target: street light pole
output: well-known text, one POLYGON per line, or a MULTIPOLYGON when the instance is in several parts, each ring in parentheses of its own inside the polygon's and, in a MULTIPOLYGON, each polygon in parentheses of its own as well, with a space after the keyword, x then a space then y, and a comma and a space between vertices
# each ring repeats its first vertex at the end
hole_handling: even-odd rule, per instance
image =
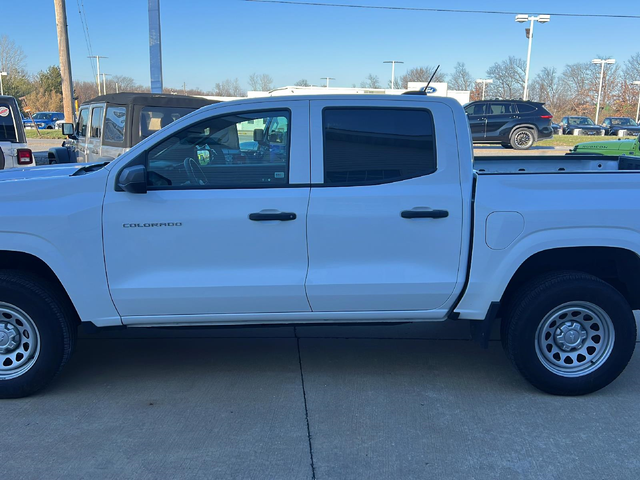
POLYGON ((395 89, 395 64, 402 64, 405 62, 401 61, 391 60, 393 61, 385 61, 382 63, 386 64, 390 64, 392 65, 391 84, 391 89, 395 89))
POLYGON ((106 84, 106 76, 111 76, 111 74, 102 73, 103 85, 103 94, 105 94, 107 93, 106 84))
POLYGON ((6 72, 0 72, 0 95, 4 95, 3 86, 2 76, 6 76, 9 74, 6 72))
POLYGON ((492 79, 478 79, 477 78, 476 83, 481 83, 482 85, 482 100, 486 99, 485 98, 485 92, 486 84, 490 84, 494 82, 493 81, 492 79))
POLYGON ((321 77, 321 79, 326 80, 326 88, 329 88, 329 81, 331 80, 335 80, 335 78, 331 77, 321 77))
POLYGON ((96 58, 97 64, 97 76, 96 81, 97 79, 98 95, 102 94, 101 93, 100 84, 100 58, 110 58, 108 57, 97 55, 93 55, 95 56, 90 56, 87 58, 96 58))
POLYGON ((528 85, 532 44, 534 26, 534 22, 537 21, 540 23, 546 23, 550 21, 550 15, 531 16, 524 14, 520 14, 515 16, 515 21, 519 23, 523 23, 530 20, 529 38, 527 58, 524 86, 523 99, 525 102, 528 98, 528 85))
POLYGON ((595 123, 598 124, 599 113, 603 83, 604 69, 605 64, 615 64, 615 59, 593 59, 591 64, 601 65, 601 71, 599 85, 598 95, 597 99, 595 119, 595 123))
MULTIPOLYGON (((640 91, 639 93, 638 104, 636 114, 636 118, 635 120, 637 124, 640 116, 640 91)), ((640 86, 640 81, 634 81, 633 80, 632 85, 640 86)))

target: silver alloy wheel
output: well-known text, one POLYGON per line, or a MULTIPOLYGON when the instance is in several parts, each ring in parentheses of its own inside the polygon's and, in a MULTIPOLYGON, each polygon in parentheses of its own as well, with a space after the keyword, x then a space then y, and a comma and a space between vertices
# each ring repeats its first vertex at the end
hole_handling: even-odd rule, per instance
POLYGON ((15 306, 0 301, 0 381, 15 378, 24 374, 36 363, 40 350, 40 337, 37 327, 28 315, 23 311, 15 306))
POLYGON ((516 144, 520 147, 524 147, 528 146, 533 143, 533 136, 530 132, 526 130, 522 130, 522 131, 516 133, 516 135, 514 139, 516 144))
POLYGON ((610 317, 599 306, 586 302, 570 302, 557 307, 546 315, 537 329, 535 344, 537 355, 544 366, 553 373, 565 377, 578 377, 586 375, 598 369, 610 356, 615 340, 615 333, 613 324, 610 317))

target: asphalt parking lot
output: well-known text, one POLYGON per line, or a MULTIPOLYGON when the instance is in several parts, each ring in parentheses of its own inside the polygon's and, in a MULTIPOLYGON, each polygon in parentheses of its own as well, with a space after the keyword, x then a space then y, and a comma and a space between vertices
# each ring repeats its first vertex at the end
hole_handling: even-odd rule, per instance
POLYGON ((497 341, 484 351, 468 340, 466 322, 440 324, 386 326, 151 330, 131 329, 83 336, 68 367, 49 389, 31 398, 1 402, 0 464, 3 478, 91 479, 228 478, 257 479, 554 478, 639 478, 640 384, 640 358, 637 354, 621 377, 606 389, 586 397, 564 398, 546 395, 529 386, 509 365, 497 341))

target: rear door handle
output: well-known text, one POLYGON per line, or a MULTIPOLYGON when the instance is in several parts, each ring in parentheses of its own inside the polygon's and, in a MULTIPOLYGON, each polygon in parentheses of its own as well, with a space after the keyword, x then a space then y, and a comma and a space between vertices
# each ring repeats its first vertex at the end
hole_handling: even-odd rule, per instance
POLYGON ((406 210, 401 212, 401 217, 409 219, 418 218, 435 218, 435 219, 448 217, 449 213, 447 210, 431 210, 414 209, 410 210, 406 210))
POLYGON ((296 213, 290 212, 266 211, 249 214, 249 219, 253 221, 288 221, 295 220, 297 217, 296 213))

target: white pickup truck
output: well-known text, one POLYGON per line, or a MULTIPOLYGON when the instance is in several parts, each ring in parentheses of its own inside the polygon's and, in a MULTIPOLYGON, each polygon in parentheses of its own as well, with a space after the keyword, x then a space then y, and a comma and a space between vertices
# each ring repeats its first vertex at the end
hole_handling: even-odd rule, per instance
POLYGON ((80 321, 100 327, 137 327, 471 320, 473 336, 485 344, 494 319, 501 319, 502 343, 510 359, 528 381, 548 393, 567 395, 586 394, 606 386, 622 372, 635 350, 636 328, 632 309, 640 308, 640 240, 638 170, 620 171, 617 161, 575 157, 547 161, 511 157, 509 165, 496 159, 474 162, 469 125, 463 109, 455 100, 420 95, 274 97, 225 102, 200 109, 159 131, 110 163, 45 166, 0 173, 0 392, 0 398, 29 395, 47 384, 70 357, 80 321))

